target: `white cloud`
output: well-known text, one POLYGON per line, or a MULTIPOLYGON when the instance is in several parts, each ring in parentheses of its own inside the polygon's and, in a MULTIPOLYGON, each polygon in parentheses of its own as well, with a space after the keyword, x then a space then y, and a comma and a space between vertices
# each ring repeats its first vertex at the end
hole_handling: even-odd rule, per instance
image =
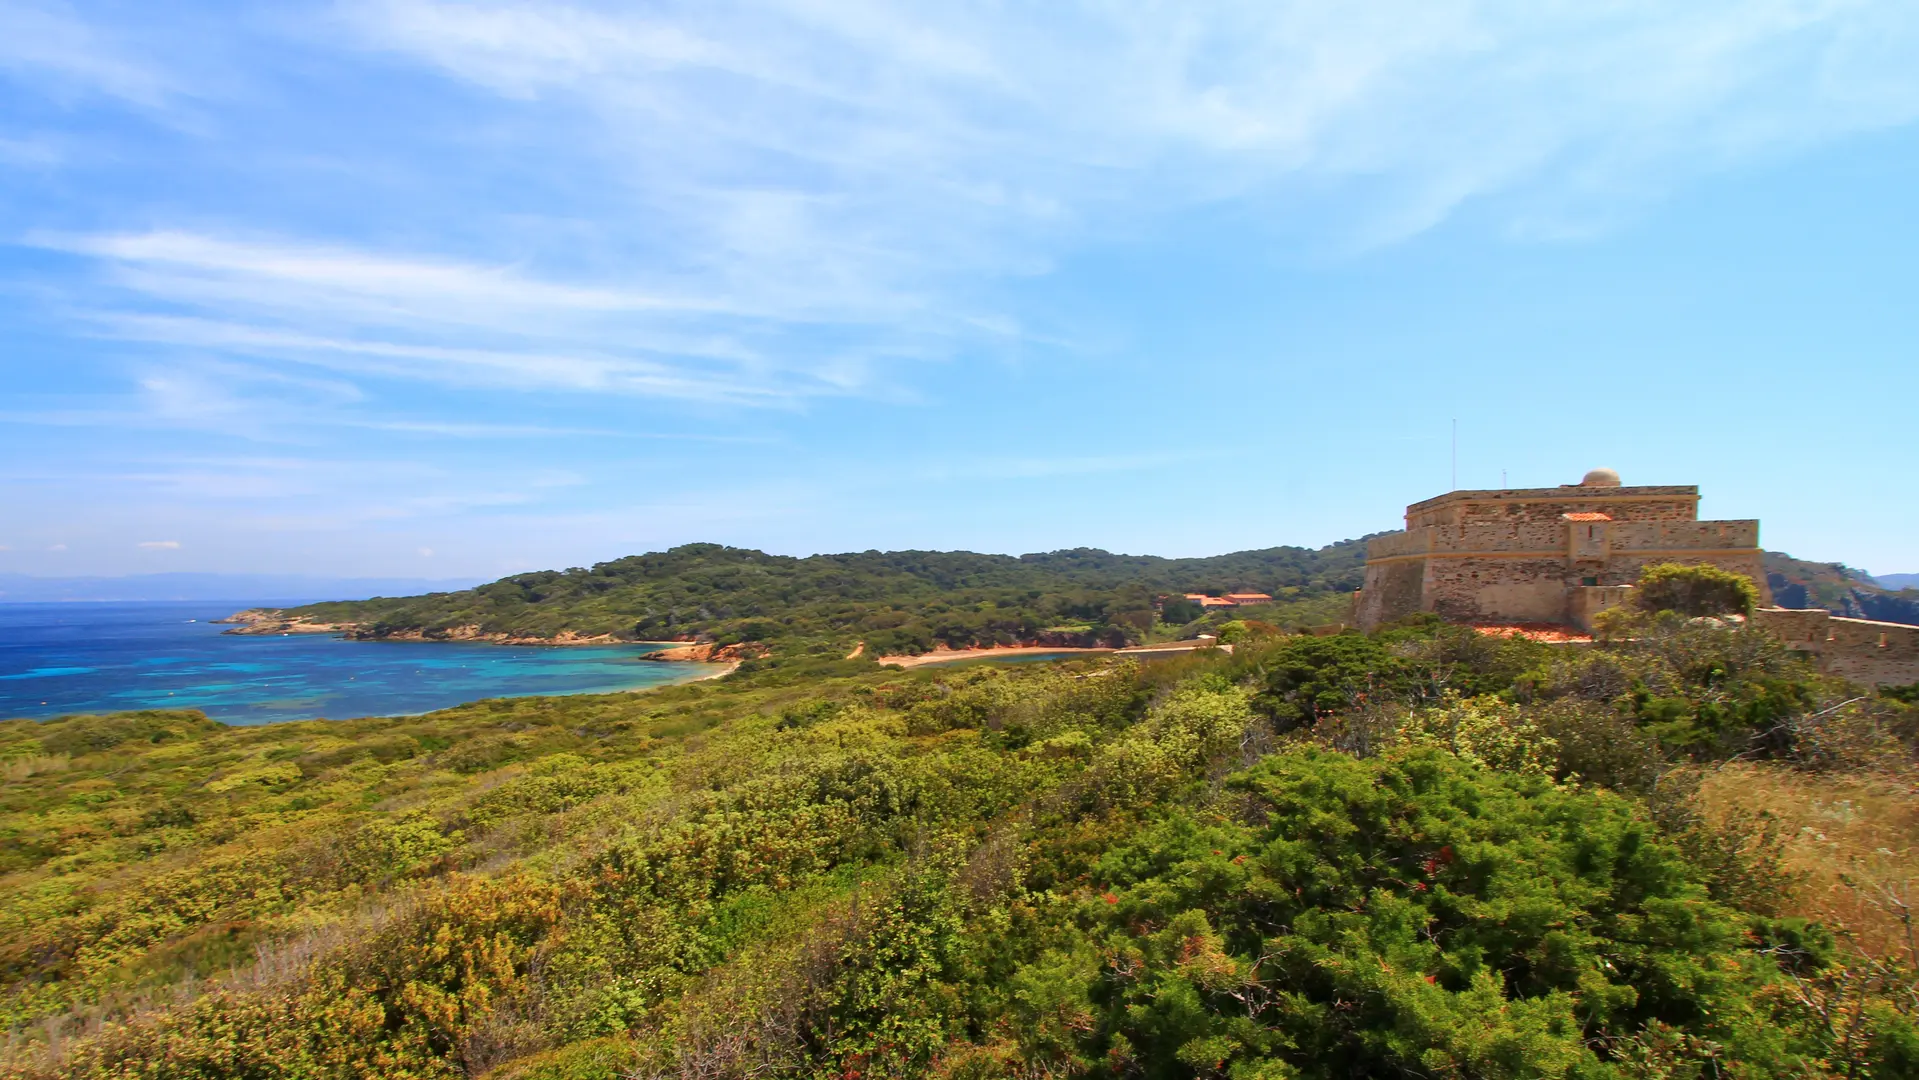
POLYGON ((34 235, 37 246, 94 257, 126 296, 165 302, 175 314, 96 309, 90 318, 106 334, 152 343, 312 365, 352 375, 426 380, 454 385, 636 395, 748 405, 781 405, 802 397, 859 392, 864 382, 858 354, 835 350, 798 364, 778 359, 742 338, 756 327, 810 324, 813 314, 723 301, 706 301, 630 288, 575 285, 533 278, 511 267, 387 255, 359 250, 168 231, 84 236, 34 235))
POLYGON ((0 0, 0 71, 6 71, 44 95, 67 96, 83 92, 104 94, 143 106, 158 107, 178 91, 169 77, 75 13, 69 4, 28 0, 0 0))
POLYGON ((47 550, 51 552, 63 552, 68 550, 67 544, 61 543, 56 543, 48 547, 47 550))
POLYGON ((137 544, 138 548, 150 550, 179 550, 182 544, 174 539, 165 541, 144 541, 137 544))
POLYGON ((435 554, 434 549, 427 547, 420 547, 418 550, 418 554, 422 557, 431 557, 435 554))
MULTIPOLYGON (((822 396, 902 396, 898 366, 1037 343, 1071 347, 1073 332, 1022 324, 997 290, 1087 247, 1151 233, 1184 209, 1233 200, 1334 249, 1389 243, 1432 227, 1477 200, 1517 238, 1584 237, 1700 174, 1919 117, 1919 9, 1905 0, 1613 0, 1545 5, 1517 0, 1217 0, 1191 3, 891 4, 870 0, 770 0, 646 6, 513 0, 345 0, 302 48, 342 47, 443 76, 456 92, 434 110, 464 137, 413 131, 341 167, 423 176, 437 206, 393 206, 385 224, 268 230, 202 213, 196 225, 35 236, 31 242, 90 260, 108 287, 85 306, 99 331, 182 354, 324 370, 333 381, 415 380, 458 389, 645 397, 731 406, 785 406, 822 396), (442 178, 454 172, 531 181, 509 201, 442 178)), ((125 58, 64 8, 0 0, 0 27, 53 27, 29 45, 0 44, 0 66, 66 73, 129 100, 159 100, 170 82, 125 58)), ((145 388, 168 416, 218 415, 218 387, 169 377, 145 388)))
POLYGON ((1355 227, 1383 240, 1422 230, 1474 197, 1521 191, 1558 213, 1642 197, 1699 170, 1919 116, 1919 9, 1901 0, 1613 0, 1548 6, 1516 0, 1377 0, 1343 5, 1281 0, 1184 4, 906 5, 859 0, 788 0, 639 9, 518 1, 360 0, 342 7, 364 45, 410 56, 455 78, 558 114, 586 112, 628 157, 630 172, 652 199, 711 217, 700 228, 774 264, 817 246, 802 264, 836 263, 855 278, 874 263, 988 262, 1002 267, 1055 252, 1047 243, 1007 246, 1005 233, 1099 224, 1200 199, 1280 192, 1301 200, 1328 181, 1355 180, 1376 192, 1355 227))

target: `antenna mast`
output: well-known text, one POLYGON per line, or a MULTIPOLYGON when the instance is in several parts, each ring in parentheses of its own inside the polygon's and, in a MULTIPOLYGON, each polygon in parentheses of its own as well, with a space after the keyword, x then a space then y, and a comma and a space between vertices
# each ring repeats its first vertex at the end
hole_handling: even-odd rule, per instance
POLYGON ((1457 479, 1458 422, 1455 417, 1452 421, 1451 476, 1451 490, 1458 490, 1457 479))

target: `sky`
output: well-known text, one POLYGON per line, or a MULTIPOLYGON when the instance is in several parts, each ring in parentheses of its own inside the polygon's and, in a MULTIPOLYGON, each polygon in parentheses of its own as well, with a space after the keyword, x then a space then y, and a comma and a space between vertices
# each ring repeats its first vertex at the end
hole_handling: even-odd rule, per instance
POLYGON ((1631 483, 1700 485, 1705 517, 1761 519, 1765 547, 1884 573, 1919 571, 1914 416, 1919 386, 1919 7, 1906 0, 1409 0, 891 4, 873 0, 611 3, 377 0, 261 5, 0 0, 0 571, 50 576, 184 571, 484 578, 709 540, 788 554, 915 547, 1017 553, 1080 546, 1174 556, 1331 541, 1396 528, 1404 505, 1458 487, 1553 486, 1609 465, 1631 483))

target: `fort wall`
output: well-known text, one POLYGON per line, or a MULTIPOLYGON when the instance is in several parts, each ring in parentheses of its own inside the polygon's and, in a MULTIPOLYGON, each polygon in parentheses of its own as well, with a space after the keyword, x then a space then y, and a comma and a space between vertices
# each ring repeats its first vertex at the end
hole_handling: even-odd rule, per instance
POLYGON ((1617 585, 1582 586, 1573 590, 1569 605, 1569 622, 1575 627, 1591 634, 1595 628, 1595 619, 1601 612, 1626 605, 1632 602, 1635 586, 1627 584, 1617 585))
POLYGON ((1363 590, 1355 594, 1353 624, 1369 629, 1422 610, 1424 590, 1425 566, 1422 562, 1408 560, 1366 567, 1363 590))
POLYGON ((1450 620, 1579 623, 1590 614, 1575 604, 1578 589, 1630 585, 1647 565, 1665 562, 1704 563, 1751 577, 1766 596, 1757 520, 1698 521, 1696 486, 1621 486, 1609 470, 1597 470, 1580 485, 1546 488, 1451 492, 1407 507, 1408 530, 1374 538, 1368 543, 1365 585, 1355 600, 1354 619, 1365 630, 1416 612, 1432 612, 1450 620))
POLYGON ((1407 530, 1436 526, 1524 522, 1553 523, 1566 513, 1586 511, 1605 512, 1618 521, 1683 521, 1697 518, 1697 486, 1672 486, 1594 487, 1571 485, 1552 488, 1464 491, 1452 492, 1407 506, 1405 521, 1407 530))
POLYGON ((1822 671, 1855 682, 1871 685, 1904 685, 1919 683, 1919 626, 1842 618, 1822 609, 1801 610, 1764 607, 1753 612, 1752 624, 1771 631, 1790 648, 1808 654, 1822 671))

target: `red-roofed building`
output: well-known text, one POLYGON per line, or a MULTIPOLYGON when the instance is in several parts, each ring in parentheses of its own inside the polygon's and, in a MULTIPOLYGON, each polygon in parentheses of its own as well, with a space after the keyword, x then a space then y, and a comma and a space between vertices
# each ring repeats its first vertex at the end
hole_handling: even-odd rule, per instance
POLYGON ((1197 593, 1185 595, 1185 599, 1197 604, 1205 609, 1236 606, 1232 600, 1222 597, 1217 597, 1197 593))

